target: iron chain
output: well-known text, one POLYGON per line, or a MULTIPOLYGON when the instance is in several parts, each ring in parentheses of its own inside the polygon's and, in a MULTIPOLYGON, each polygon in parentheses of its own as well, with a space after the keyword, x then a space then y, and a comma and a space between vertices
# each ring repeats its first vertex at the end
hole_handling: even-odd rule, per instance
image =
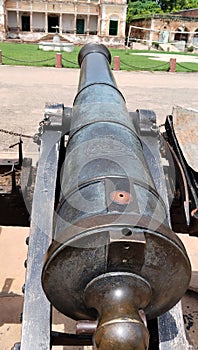
POLYGON ((29 135, 27 135, 20 133, 15 132, 6 130, 4 129, 0 129, 0 132, 15 136, 17 136, 27 138, 33 138, 33 136, 29 135))

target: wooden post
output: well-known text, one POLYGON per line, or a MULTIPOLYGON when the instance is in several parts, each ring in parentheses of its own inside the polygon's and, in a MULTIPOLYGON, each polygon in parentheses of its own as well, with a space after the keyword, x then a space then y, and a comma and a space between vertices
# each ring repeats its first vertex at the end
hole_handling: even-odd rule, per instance
POLYGON ((114 63, 113 70, 120 70, 120 56, 114 56, 114 63))
POLYGON ((176 72, 176 59, 174 58, 170 58, 170 65, 169 72, 176 72))
POLYGON ((56 68, 62 68, 62 54, 60 53, 56 53, 56 68))

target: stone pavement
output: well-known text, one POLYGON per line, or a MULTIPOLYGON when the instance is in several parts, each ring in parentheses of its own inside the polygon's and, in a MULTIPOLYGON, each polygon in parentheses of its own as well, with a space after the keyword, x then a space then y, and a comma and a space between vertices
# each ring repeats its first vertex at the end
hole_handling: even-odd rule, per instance
MULTIPOLYGON (((149 53, 151 52, 145 53, 135 53, 135 55, 141 55, 148 56, 150 59, 158 61, 162 61, 169 62, 171 58, 175 58, 178 63, 182 62, 185 63, 189 62, 194 63, 198 63, 198 58, 197 56, 185 55, 181 55, 183 54, 178 55, 177 53, 173 54, 175 53, 165 54, 161 54, 156 51, 156 53, 149 53)), ((185 64, 184 65, 185 67, 185 64)))
MULTIPOLYGON (((79 69, 67 69, 7 66, 1 65, 0 70, 0 129, 2 128, 30 135, 34 135, 37 131, 39 122, 43 119, 44 106, 46 102, 64 103, 65 106, 72 106, 73 101, 77 90, 79 75, 79 69)), ((138 72, 116 71, 112 74, 114 74, 118 87, 124 95, 129 112, 138 109, 150 109, 156 111, 158 123, 164 123, 166 115, 172 113, 172 106, 177 105, 198 109, 198 73, 179 73, 157 72, 138 72)), ((17 142, 18 138, 5 134, 1 133, 0 152, 14 152, 14 149, 9 150, 9 145, 17 142)), ((30 140, 24 139, 25 150, 29 153, 35 150, 30 140)))
MULTIPOLYGON (((73 101, 77 90, 79 74, 79 69, 67 69, 45 68, 26 67, 0 66, 0 129, 6 129, 12 131, 30 135, 34 135, 37 131, 39 123, 43 118, 44 107, 46 102, 58 102, 63 103, 67 106, 72 106, 73 101)), ((119 71, 114 73, 117 84, 125 98, 129 111, 133 111, 139 108, 146 109, 151 109, 155 111, 157 115, 158 124, 164 123, 166 115, 171 114, 173 105, 180 105, 184 107, 198 109, 198 73, 189 73, 133 72, 119 71)), ((22 310, 23 296, 22 297, 21 287, 24 282, 24 273, 23 262, 26 258, 27 248, 23 242, 28 233, 28 229, 24 228, 3 228, 0 232, 0 327, 0 350, 10 350, 13 343, 20 340, 20 314, 22 310)), ((0 158, 10 156, 17 151, 13 149, 9 149, 9 145, 18 141, 17 137, 1 133, 0 152, 0 158)), ((24 139, 24 152, 26 156, 30 156, 34 153, 37 153, 37 147, 33 144, 31 139, 24 139)), ((64 330, 64 320, 56 313, 54 317, 55 323, 54 327, 64 330)))

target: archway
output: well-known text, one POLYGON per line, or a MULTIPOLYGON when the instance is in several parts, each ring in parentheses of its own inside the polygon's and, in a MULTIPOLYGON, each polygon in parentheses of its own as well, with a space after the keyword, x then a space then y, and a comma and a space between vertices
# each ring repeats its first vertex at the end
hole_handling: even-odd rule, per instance
POLYGON ((181 26, 177 28, 176 31, 174 39, 176 41, 185 41, 186 43, 188 42, 189 34, 186 32, 189 32, 188 28, 184 26, 181 26))
POLYGON ((195 33, 193 37, 193 45, 198 46, 198 28, 197 28, 194 33, 195 33))
POLYGON ((169 41, 170 29, 169 25, 165 24, 160 28, 159 36, 158 37, 158 41, 161 43, 165 43, 166 45, 169 41))

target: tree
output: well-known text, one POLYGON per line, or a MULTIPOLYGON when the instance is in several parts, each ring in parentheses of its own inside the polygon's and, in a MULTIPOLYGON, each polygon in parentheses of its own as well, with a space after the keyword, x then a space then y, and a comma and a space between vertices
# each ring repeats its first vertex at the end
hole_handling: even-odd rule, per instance
POLYGON ((141 0, 143 1, 137 0, 128 0, 127 22, 130 23, 132 19, 139 17, 143 17, 149 15, 153 15, 157 13, 160 13, 176 11, 187 9, 196 8, 198 7, 198 0, 145 0, 141 0))
POLYGON ((172 11, 176 5, 177 0, 176 2, 176 0, 171 1, 173 0, 158 0, 157 2, 160 6, 162 10, 166 12, 168 11, 172 11))
POLYGON ((135 17, 137 17, 149 15, 155 15, 153 14, 158 13, 162 12, 160 7, 156 2, 155 0, 149 0, 137 1, 129 0, 128 7, 127 17, 127 21, 128 23, 135 17))
POLYGON ((186 1, 186 3, 185 8, 188 9, 194 8, 198 8, 198 0, 188 0, 190 1, 186 1))
POLYGON ((182 10, 187 9, 194 8, 198 7, 198 0, 162 0, 157 0, 157 2, 163 11, 168 12, 170 12, 176 10, 182 10))

